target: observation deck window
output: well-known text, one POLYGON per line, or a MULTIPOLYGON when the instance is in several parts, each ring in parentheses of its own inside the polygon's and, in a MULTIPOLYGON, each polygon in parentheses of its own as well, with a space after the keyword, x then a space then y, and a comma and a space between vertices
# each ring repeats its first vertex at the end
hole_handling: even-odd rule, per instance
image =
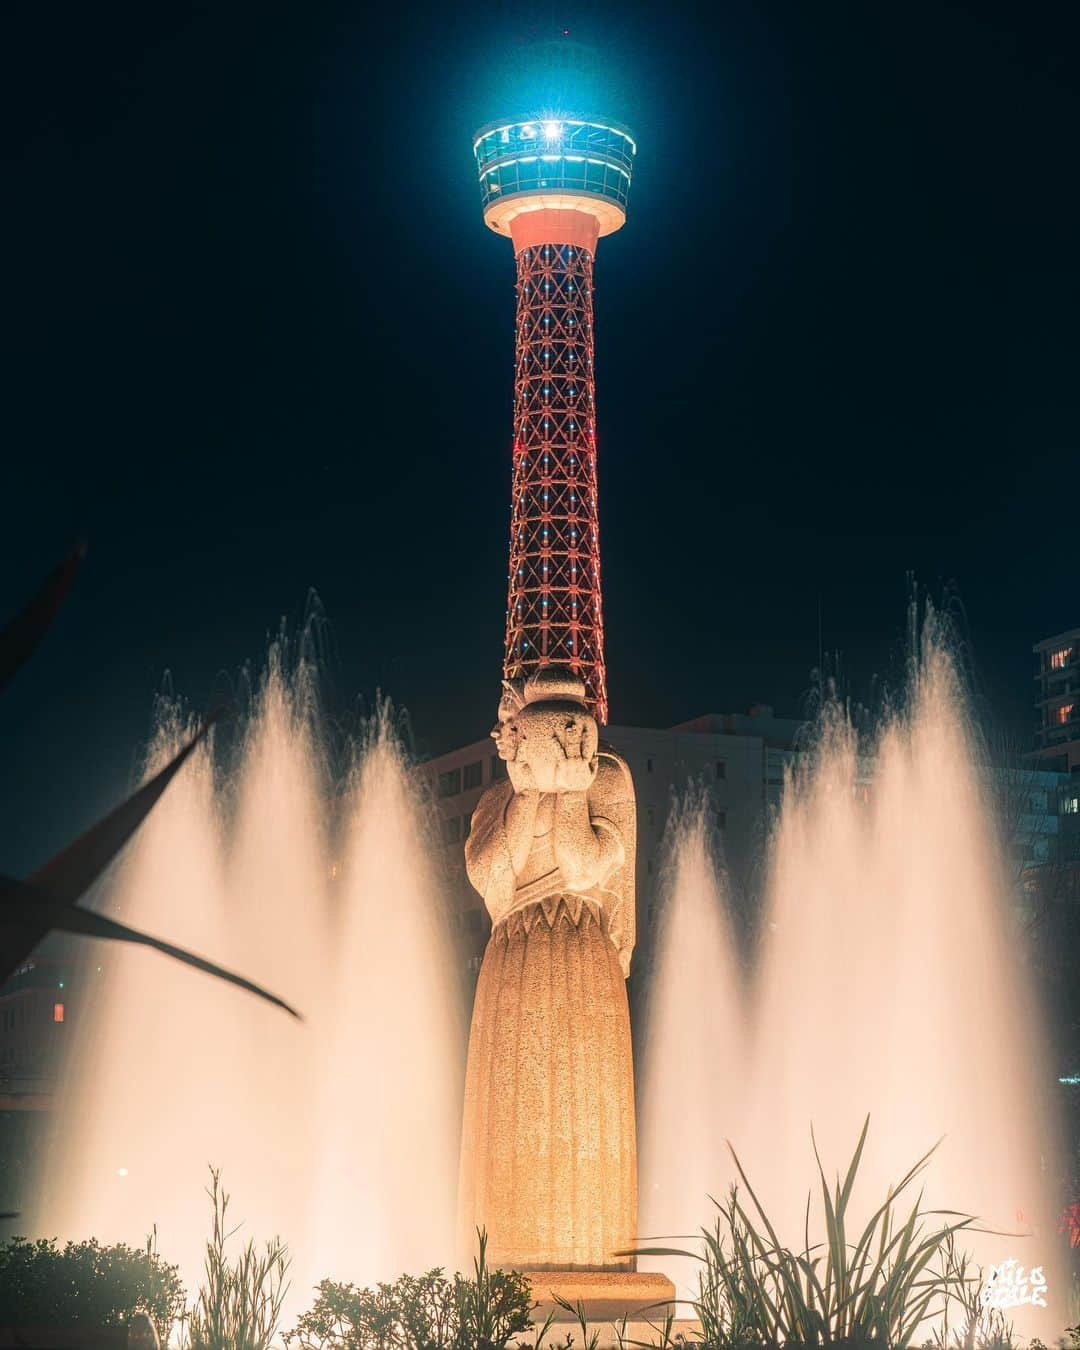
POLYGON ((500 196, 527 191, 552 191, 600 195, 626 207, 635 145, 629 134, 610 125, 574 119, 525 122, 489 129, 477 138, 475 149, 484 206, 500 196))

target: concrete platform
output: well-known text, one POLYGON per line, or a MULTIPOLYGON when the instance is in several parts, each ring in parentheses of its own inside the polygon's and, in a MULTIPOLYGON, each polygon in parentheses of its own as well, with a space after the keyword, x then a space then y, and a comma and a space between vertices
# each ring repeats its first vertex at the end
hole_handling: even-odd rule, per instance
POLYGON ((662 1323, 669 1311, 677 1313, 674 1285, 665 1275, 653 1272, 553 1271, 525 1271, 540 1306, 536 1315, 541 1322, 551 1311, 559 1324, 572 1322, 574 1317, 554 1301, 556 1294, 574 1306, 581 1301, 590 1324, 610 1323, 622 1320, 624 1316, 637 1324, 645 1320, 662 1323))
MULTIPOLYGON (((664 1323, 628 1320, 624 1329, 621 1319, 618 1323, 606 1322, 589 1323, 589 1336, 597 1335, 596 1350, 637 1350, 643 1346, 662 1347, 664 1323)), ((568 1331, 575 1335, 572 1350, 585 1350, 580 1337, 567 1322, 553 1322, 544 1345, 546 1350, 565 1350, 565 1338, 568 1331)), ((701 1327, 696 1321, 676 1320, 671 1325, 671 1337, 674 1342, 683 1342, 688 1348, 701 1343, 701 1327)), ((543 1326, 542 1322, 534 1327, 534 1335, 538 1335, 543 1326)), ((536 1342, 529 1340, 527 1345, 531 1346, 536 1342)))

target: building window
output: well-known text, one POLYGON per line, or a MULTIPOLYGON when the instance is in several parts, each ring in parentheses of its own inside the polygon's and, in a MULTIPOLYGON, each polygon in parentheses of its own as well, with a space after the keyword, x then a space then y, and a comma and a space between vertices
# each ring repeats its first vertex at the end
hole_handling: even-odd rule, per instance
POLYGON ((507 776, 506 762, 496 754, 491 757, 491 764, 490 781, 493 782, 503 779, 507 776))
POLYGON ((467 789, 479 787, 482 783, 482 761, 479 760, 466 765, 463 772, 463 787, 467 789))
POLYGON ((442 824, 442 834, 444 843, 449 844, 461 841, 461 822, 460 818, 455 816, 443 819, 442 824))
POLYGON ((444 798, 456 795, 461 792, 461 771, 459 768, 439 773, 438 778, 438 798, 444 798))
POLYGON ((1050 653, 1049 664, 1051 669, 1062 669, 1066 667, 1072 654, 1072 647, 1070 646, 1050 653))
POLYGON ((1080 795, 1073 794, 1062 797, 1060 806, 1061 814, 1080 814, 1080 795))
POLYGON ((53 1019, 54 1023, 64 1023, 65 1006, 63 1002, 55 1002, 53 1009, 53 1019))
POLYGON ((1053 718, 1057 725, 1064 725, 1068 723, 1073 710, 1074 704, 1065 704, 1053 710, 1053 718))

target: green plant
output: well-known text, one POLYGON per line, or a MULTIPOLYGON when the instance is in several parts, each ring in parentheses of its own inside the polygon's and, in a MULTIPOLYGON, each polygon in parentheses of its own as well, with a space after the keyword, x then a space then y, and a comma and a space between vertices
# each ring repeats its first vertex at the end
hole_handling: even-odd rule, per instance
POLYGON ((472 1279, 457 1273, 451 1280, 438 1268, 418 1277, 403 1275, 391 1284, 379 1283, 372 1289, 325 1280, 318 1285, 316 1303, 298 1319, 297 1326, 285 1335, 286 1344, 305 1350, 505 1350, 513 1336, 530 1330, 533 1303, 528 1279, 520 1273, 489 1269, 486 1257, 487 1237, 481 1230, 472 1279))
POLYGON ((498 1350, 506 1346, 512 1335, 530 1328, 533 1305, 531 1285, 526 1277, 519 1272, 491 1271, 486 1260, 487 1242, 486 1229, 478 1232, 478 1253, 474 1260, 474 1276, 471 1281, 459 1275, 455 1279, 459 1340, 454 1344, 461 1350, 474 1346, 493 1347, 498 1350))
POLYGON ((654 1335, 649 1341, 643 1341, 632 1338, 628 1330, 629 1315, 625 1313, 619 1322, 613 1324, 614 1337, 619 1350, 681 1350, 687 1343, 684 1333, 675 1331, 675 1314, 669 1307, 661 1321, 655 1322, 649 1321, 642 1313, 642 1318, 654 1335))
POLYGON ((57 1248, 56 1240, 13 1238, 0 1245, 0 1326, 39 1325, 73 1328, 99 1329, 122 1325, 138 1312, 148 1314, 164 1344, 175 1322, 182 1314, 186 1297, 175 1266, 162 1261, 156 1250, 156 1234, 152 1234, 141 1251, 122 1244, 102 1246, 94 1239, 57 1248))
POLYGON ((848 1237, 849 1206, 869 1127, 868 1117, 845 1176, 830 1189, 814 1142, 820 1184, 825 1241, 811 1245, 809 1234, 811 1203, 808 1195, 803 1248, 797 1252, 785 1247, 757 1197, 733 1148, 732 1156, 751 1205, 745 1208, 734 1186, 726 1203, 715 1202, 718 1216, 712 1229, 702 1229, 703 1247, 699 1252, 668 1248, 643 1248, 640 1254, 690 1257, 700 1260, 699 1297, 693 1304, 707 1346, 779 1346, 783 1343, 907 1347, 921 1324, 944 1313, 951 1300, 966 1300, 970 1285, 964 1261, 956 1259, 953 1235, 973 1224, 973 1217, 922 1209, 920 1195, 904 1218, 897 1201, 923 1171, 934 1151, 925 1154, 888 1193, 853 1242, 848 1237), (926 1220, 935 1220, 925 1232, 926 1220))
POLYGON ((983 1271, 979 1269, 977 1277, 968 1276, 969 1258, 957 1251, 954 1234, 949 1236, 942 1253, 946 1270, 952 1275, 953 1295, 947 1300, 939 1324, 933 1328, 932 1343, 936 1350, 1007 1350, 1014 1345, 1014 1329, 1001 1310, 986 1307, 982 1299, 983 1271), (959 1311, 960 1316, 954 1326, 953 1311, 959 1311))
MULTIPOLYGON (((597 1350, 599 1342, 599 1332, 590 1328, 584 1304, 580 1299, 574 1304, 558 1294, 553 1294, 554 1301, 565 1311, 573 1315, 581 1334, 581 1344, 584 1350, 597 1350)), ((565 1345, 568 1350, 573 1346, 573 1334, 567 1331, 565 1345)), ((541 1350, 544 1338, 543 1334, 537 1337, 537 1350, 541 1350)), ((549 1318, 549 1327, 553 1318, 549 1318)), ((623 1323, 625 1331, 625 1318, 623 1323)))
POLYGON ((261 1254, 250 1238, 234 1261, 226 1256, 226 1245, 237 1229, 227 1230, 226 1219, 230 1196, 220 1186, 220 1171, 211 1168, 211 1186, 207 1193, 212 1202, 213 1230, 205 1251, 205 1279, 185 1320, 185 1341, 191 1350, 269 1350, 280 1319, 282 1304, 288 1288, 285 1277, 289 1264, 286 1245, 277 1237, 267 1242, 261 1254))

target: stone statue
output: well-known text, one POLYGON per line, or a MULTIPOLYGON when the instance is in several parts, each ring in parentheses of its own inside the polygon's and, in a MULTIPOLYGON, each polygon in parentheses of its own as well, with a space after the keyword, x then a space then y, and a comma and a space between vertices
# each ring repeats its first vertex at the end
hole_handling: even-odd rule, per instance
POLYGON ((460 1199, 463 1243, 474 1249, 476 1227, 487 1227, 491 1265, 543 1271, 633 1271, 633 1258, 615 1256, 636 1242, 637 1177, 631 1036, 625 983, 635 942, 635 802, 630 770, 620 756, 599 744, 597 724, 585 705, 583 681, 568 668, 548 666, 521 685, 506 683, 493 737, 509 778, 488 788, 476 808, 465 850, 468 876, 490 912, 493 928, 480 971, 471 1026, 466 1084, 460 1199))

